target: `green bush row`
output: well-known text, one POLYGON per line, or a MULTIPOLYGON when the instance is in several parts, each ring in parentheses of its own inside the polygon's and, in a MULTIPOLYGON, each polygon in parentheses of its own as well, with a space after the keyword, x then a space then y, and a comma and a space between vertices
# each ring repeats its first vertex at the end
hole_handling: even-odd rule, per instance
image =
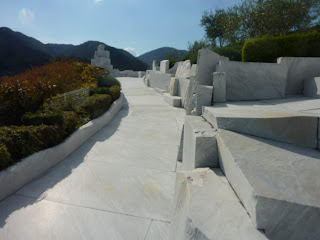
POLYGON ((26 125, 20 126, 8 126, 0 127, 0 171, 10 166, 24 158, 34 153, 54 146, 60 143, 81 125, 85 124, 88 121, 101 115, 108 110, 112 102, 112 97, 109 95, 95 95, 88 98, 85 102, 83 109, 78 109, 75 111, 51 112, 48 115, 48 112, 29 113, 24 115, 23 120, 26 125), (59 116, 57 123, 52 124, 55 119, 59 116), (47 122, 47 125, 42 124, 47 122), (62 122, 60 118, 62 115, 62 122))
POLYGON ((0 171, 6 168, 14 163, 14 162, 11 157, 10 153, 9 153, 7 148, 4 144, 0 144, 0 171))
POLYGON ((100 116, 109 109, 109 108, 112 103, 112 98, 110 95, 106 94, 98 94, 100 95, 95 95, 88 97, 85 101, 83 105, 84 110, 90 114, 90 118, 92 119, 96 118, 100 116))
POLYGON ((230 47, 216 47, 212 49, 212 50, 221 56, 224 56, 229 58, 229 60, 234 61, 241 61, 242 58, 241 47, 240 48, 230 47))
POLYGON ((19 161, 21 159, 41 150, 54 146, 58 144, 64 140, 66 136, 66 132, 61 130, 58 125, 47 126, 49 125, 41 125, 39 126, 22 126, 0 127, 0 143, 1 141, 0 155, 4 156, 0 161, 1 170, 5 169, 12 164, 19 161))
POLYGON ((82 125, 83 124, 79 123, 80 119, 79 115, 76 112, 72 111, 64 111, 63 114, 63 123, 60 129, 66 133, 66 135, 68 135, 75 131, 78 127, 82 125))
POLYGON ((110 89, 110 94, 112 98, 112 101, 114 101, 119 98, 121 93, 120 94, 121 89, 120 86, 112 86, 110 89))
POLYGON ((121 86, 120 82, 115 78, 112 75, 108 74, 104 74, 106 75, 102 75, 104 76, 98 79, 98 87, 105 87, 109 88, 113 86, 121 86))
POLYGON ((24 125, 36 125, 36 126, 44 124, 45 125, 53 125, 57 124, 61 125, 63 122, 63 116, 62 112, 58 111, 39 111, 35 113, 31 113, 29 112, 23 115, 21 121, 23 126, 24 125))
POLYGON ((77 128, 78 124, 78 116, 76 112, 72 111, 62 111, 64 112, 58 111, 54 112, 54 111, 39 111, 36 113, 26 113, 22 118, 22 122, 24 126, 30 126, 51 125, 58 125, 62 127, 62 130, 67 131, 65 132, 70 133, 72 132, 77 128))
POLYGON ((320 57, 320 32, 315 31, 308 33, 298 33, 284 36, 272 37, 264 36, 266 37, 254 39, 246 41, 243 47, 242 52, 242 62, 275 62, 278 57, 320 57))
POLYGON ((95 94, 110 94, 110 92, 109 88, 105 87, 98 87, 96 88, 90 88, 89 96, 91 96, 95 94))

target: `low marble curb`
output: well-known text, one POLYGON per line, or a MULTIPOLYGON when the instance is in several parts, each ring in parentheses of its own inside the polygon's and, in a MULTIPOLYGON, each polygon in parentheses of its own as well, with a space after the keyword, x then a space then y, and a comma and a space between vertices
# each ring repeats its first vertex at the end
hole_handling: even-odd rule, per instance
POLYGON ((69 136, 63 143, 48 149, 35 153, 16 164, 1 172, 0 173, 0 201, 12 194, 29 182, 40 176, 42 174, 58 163, 63 160, 96 133, 102 128, 110 122, 123 106, 123 94, 121 94, 120 98, 113 102, 108 111, 98 118, 93 120, 82 126, 69 136))

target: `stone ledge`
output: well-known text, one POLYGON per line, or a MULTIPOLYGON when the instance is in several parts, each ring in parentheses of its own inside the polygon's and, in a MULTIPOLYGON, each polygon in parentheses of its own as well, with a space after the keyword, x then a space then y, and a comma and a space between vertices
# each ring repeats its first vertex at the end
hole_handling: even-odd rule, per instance
POLYGON ((98 118, 93 120, 82 126, 69 136, 63 143, 48 149, 35 153, 16 164, 1 172, 0 173, 0 201, 12 194, 28 183, 41 175, 58 163, 63 160, 107 124, 111 121, 113 117, 117 114, 122 107, 123 103, 123 94, 121 94, 120 98, 113 103, 108 111, 98 118))
POLYGON ((162 95, 165 93, 168 93, 168 91, 158 88, 154 88, 154 90, 158 93, 162 95))
POLYGON ((217 129, 223 129, 255 136, 277 141, 315 149, 318 147, 317 131, 318 127, 318 117, 281 108, 270 105, 264 105, 258 102, 250 102, 250 105, 246 105, 238 106, 234 105, 216 104, 215 107, 204 107, 203 113, 203 117, 217 129))
POLYGON ((168 93, 164 93, 163 96, 164 100, 169 104, 174 107, 181 107, 181 97, 176 96, 172 96, 168 93))

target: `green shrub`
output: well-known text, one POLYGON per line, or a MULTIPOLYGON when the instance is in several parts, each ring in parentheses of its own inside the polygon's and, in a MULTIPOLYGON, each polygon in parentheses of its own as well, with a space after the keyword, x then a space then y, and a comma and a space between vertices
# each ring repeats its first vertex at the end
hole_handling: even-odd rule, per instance
POLYGON ((112 101, 114 101, 120 97, 120 86, 112 86, 110 89, 110 94, 112 98, 112 101))
POLYGON ((85 111, 83 107, 78 107, 74 109, 74 110, 77 115, 77 128, 78 128, 83 125, 90 121, 90 114, 86 111, 85 111))
POLYGON ((78 127, 78 117, 76 112, 72 111, 64 111, 62 115, 63 115, 63 129, 66 133, 68 135, 75 131, 78 127))
POLYGON ((182 59, 183 61, 188 60, 190 60, 191 64, 196 64, 197 62, 197 60, 198 52, 188 52, 182 59))
POLYGON ((7 107, 5 107, 1 106, 0 109, 0 126, 1 126, 5 125, 8 121, 7 118, 8 120, 8 115, 7 117, 8 112, 7 109, 8 111, 7 107))
POLYGON ((90 91, 89 96, 91 96, 95 94, 110 94, 110 92, 109 88, 105 87, 99 87, 95 88, 90 88, 90 91))
POLYGON ((106 87, 108 88, 112 86, 121 86, 120 82, 109 74, 105 74, 104 76, 99 79, 98 80, 98 87, 106 87))
POLYGON ((94 95, 87 98, 83 105, 84 110, 88 112, 90 114, 90 118, 93 119, 98 117, 108 110, 112 102, 112 99, 110 95, 105 94, 103 95, 94 95))
MULTIPOLYGON (((76 112, 70 111, 65 111, 61 113, 63 117, 63 121, 60 126, 59 124, 51 125, 27 126, 10 126, 0 127, 0 171, 10 166, 24 158, 34 153, 54 146, 64 141, 66 137, 78 128, 79 124, 78 116, 76 112)), ((89 116, 83 109, 81 114, 89 116)), ((112 98, 109 96, 110 100, 112 98)))
POLYGON ((10 154, 12 159, 16 162, 34 153, 42 150, 56 145, 60 143, 64 140, 66 136, 66 132, 61 129, 58 125, 46 126, 48 125, 42 125, 38 126, 22 126, 0 127, 0 142, 6 146, 7 150, 10 154))
POLYGON ((53 125, 57 124, 62 125, 63 121, 63 116, 61 112, 59 111, 39 111, 35 113, 31 113, 29 112, 23 115, 21 121, 23 125, 33 125, 38 126, 43 124, 46 125, 53 125))
POLYGON ((11 156, 7 149, 7 148, 4 144, 0 144, 0 171, 7 168, 8 167, 13 164, 13 159, 12 161, 11 156))
POLYGON ((304 34, 298 33, 285 36, 271 37, 267 37, 259 38, 246 41, 243 47, 242 52, 242 61, 247 62, 275 62, 278 57, 320 57, 320 32, 316 31, 304 34))
POLYGON ((241 48, 238 49, 233 47, 217 47, 212 50, 221 56, 223 56, 227 57, 232 61, 241 61, 242 58, 241 53, 241 48))

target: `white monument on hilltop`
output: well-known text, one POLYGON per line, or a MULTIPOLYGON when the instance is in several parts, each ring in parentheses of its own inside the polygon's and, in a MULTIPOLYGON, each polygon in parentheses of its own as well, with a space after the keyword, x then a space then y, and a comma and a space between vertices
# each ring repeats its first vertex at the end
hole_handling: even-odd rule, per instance
POLYGON ((114 71, 113 70, 113 65, 111 65, 110 54, 110 52, 105 50, 105 46, 102 44, 100 44, 97 51, 95 51, 94 58, 95 59, 91 59, 91 65, 105 68, 110 72, 114 71))

